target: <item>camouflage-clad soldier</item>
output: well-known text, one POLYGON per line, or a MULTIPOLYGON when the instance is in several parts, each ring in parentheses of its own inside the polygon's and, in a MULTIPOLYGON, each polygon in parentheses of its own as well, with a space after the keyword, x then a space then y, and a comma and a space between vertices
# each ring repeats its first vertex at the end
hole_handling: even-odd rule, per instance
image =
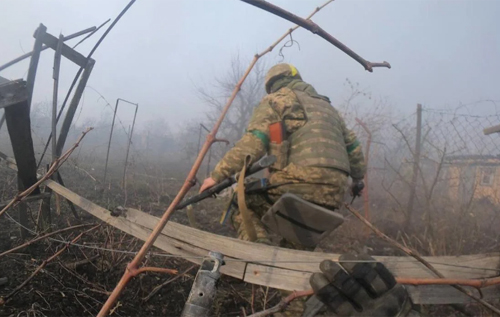
MULTIPOLYGON (((270 244, 267 231, 260 220, 266 211, 285 193, 292 193, 306 200, 330 209, 338 209, 342 204, 349 175, 353 180, 353 187, 361 181, 365 173, 364 156, 359 142, 355 134, 347 128, 343 119, 337 110, 332 107, 328 98, 318 94, 314 88, 303 80, 295 67, 288 64, 279 64, 272 67, 268 72, 265 79, 265 89, 268 94, 255 109, 245 134, 215 167, 210 177, 205 180, 200 189, 201 192, 241 170, 248 155, 255 162, 268 153, 277 156, 277 163, 271 166, 269 178, 270 188, 265 194, 246 194, 245 199, 248 208, 252 211, 252 222, 255 229, 258 243, 270 244), (269 128, 280 121, 282 123, 287 146, 274 144, 269 128)), ((243 224, 241 215, 236 209, 232 215, 232 222, 238 232, 238 237, 243 240, 250 240, 243 224)), ((288 313, 295 315, 304 310, 303 301, 295 301, 288 308, 288 313)), ((281 247, 307 249, 299 245, 293 244, 283 239, 281 243, 281 247)), ((282 292, 285 297, 288 292, 282 292)))
MULTIPOLYGON (((247 207, 254 212, 253 222, 257 232, 257 242, 268 243, 267 233, 260 221, 262 216, 283 193, 293 193, 306 200, 330 209, 338 209, 342 203, 349 175, 355 183, 363 178, 365 171, 364 156, 359 142, 354 133, 346 127, 344 120, 336 109, 331 106, 328 98, 318 94, 314 88, 303 80, 295 67, 288 64, 278 64, 271 68, 265 77, 265 86, 267 94, 255 109, 245 134, 215 167, 210 177, 205 180, 199 192, 210 187, 242 169, 245 157, 249 155, 253 162, 268 154, 275 154, 282 165, 276 164, 270 168, 269 182, 271 187, 266 194, 246 195, 247 207), (282 121, 290 148, 284 152, 276 148, 270 139, 270 125, 282 121)), ((241 218, 236 211, 232 218, 240 239, 249 240, 241 224, 241 218)))

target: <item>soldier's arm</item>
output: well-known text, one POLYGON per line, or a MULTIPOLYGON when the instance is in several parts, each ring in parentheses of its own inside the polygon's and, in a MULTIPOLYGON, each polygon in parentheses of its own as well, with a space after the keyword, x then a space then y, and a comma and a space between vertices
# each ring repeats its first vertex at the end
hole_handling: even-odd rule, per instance
POLYGON ((269 104, 269 102, 266 97, 255 109, 244 136, 238 141, 232 149, 228 151, 217 165, 211 174, 211 178, 218 183, 233 174, 241 170, 243 166, 245 157, 249 155, 253 158, 251 164, 265 155, 268 149, 269 141, 269 125, 278 121, 277 115, 269 104))
POLYGON ((351 174, 351 178, 358 180, 363 178, 366 172, 366 166, 364 156, 361 145, 355 133, 351 130, 347 128, 343 118, 341 118, 342 121, 344 140, 346 147, 350 164, 351 174))

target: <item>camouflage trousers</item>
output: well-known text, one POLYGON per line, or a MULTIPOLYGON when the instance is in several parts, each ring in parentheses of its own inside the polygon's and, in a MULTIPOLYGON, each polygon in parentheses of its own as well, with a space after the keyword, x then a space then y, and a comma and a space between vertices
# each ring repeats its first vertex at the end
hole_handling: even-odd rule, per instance
MULTIPOLYGON (((342 186, 336 187, 331 185, 326 189, 324 185, 302 184, 292 184, 286 186, 274 188, 266 193, 256 194, 246 194, 244 199, 251 214, 251 220, 256 232, 257 240, 254 242, 272 245, 270 236, 261 220, 263 216, 279 198, 284 192, 291 192, 303 197, 315 203, 320 204, 328 208, 333 209, 341 203, 346 188, 342 186)), ((238 210, 236 202, 237 202, 236 195, 233 195, 231 204, 232 212, 231 220, 233 225, 237 231, 238 238, 246 241, 250 240, 244 226, 242 217, 238 210)), ((300 316, 304 310, 306 299, 298 299, 291 302, 285 312, 276 314, 274 316, 300 316)), ((314 251, 314 248, 309 248, 281 239, 278 246, 286 248, 310 251, 314 251)), ((283 298, 291 294, 290 291, 281 290, 280 293, 283 298)))
MULTIPOLYGON (((256 232, 257 238, 255 242, 270 245, 272 245, 269 235, 261 221, 262 216, 272 207, 272 203, 278 198, 270 196, 268 197, 264 194, 245 195, 245 200, 248 208, 251 212, 251 220, 256 232)), ((242 240, 249 241, 249 237, 245 229, 241 215, 234 203, 233 207, 233 211, 231 220, 233 225, 237 231, 238 238, 242 240)), ((300 316, 304 310, 305 306, 305 299, 299 299, 290 303, 285 312, 274 314, 275 317, 284 316, 300 316)), ((306 250, 306 248, 302 246, 293 244, 281 238, 280 247, 306 250)), ((291 291, 279 290, 283 299, 292 293, 290 292, 291 291)), ((233 201, 237 201, 235 194, 233 201)))
MULTIPOLYGON (((244 196, 248 208, 251 213, 251 220, 256 232, 257 240, 254 242, 272 245, 269 234, 261 221, 261 219, 265 214, 279 198, 279 196, 264 194, 248 194, 244 196)), ((237 207, 236 203, 232 204, 232 224, 236 230, 238 235, 238 238, 245 241, 250 241, 249 237, 244 226, 242 217, 237 207)), ((312 249, 281 239, 279 243, 279 247, 301 250, 305 250, 312 251, 312 249)), ((236 195, 235 195, 233 202, 237 202, 236 195)))

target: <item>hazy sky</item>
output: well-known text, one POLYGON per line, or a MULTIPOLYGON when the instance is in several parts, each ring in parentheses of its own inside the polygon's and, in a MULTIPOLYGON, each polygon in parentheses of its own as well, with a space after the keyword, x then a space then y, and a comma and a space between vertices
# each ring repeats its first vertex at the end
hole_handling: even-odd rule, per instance
MULTIPOLYGON (((301 44, 285 50, 285 61, 292 63, 298 68, 305 80, 315 85, 318 91, 336 101, 345 90, 344 82, 347 77, 375 95, 387 97, 396 108, 403 112, 409 112, 419 103, 436 108, 485 99, 500 99, 500 1, 483 1, 365 0, 336 0, 316 15, 314 21, 366 59, 375 62, 387 60, 393 69, 379 68, 370 73, 346 55, 319 37, 305 30, 298 30, 293 37, 301 44)), ((238 53, 243 60, 250 60, 255 53, 264 49, 292 25, 288 22, 237 0, 185 1, 161 0, 138 0, 111 32, 93 56, 97 62, 88 85, 102 93, 112 105, 118 97, 140 103, 138 119, 143 122, 152 118, 165 117, 173 129, 179 127, 183 119, 199 116, 206 108, 196 96, 195 86, 205 84, 228 69, 232 56, 238 53)), ((115 17, 128 1, 124 0, 2 0, 0 4, 0 65, 32 49, 34 31, 40 22, 45 24, 52 35, 67 35, 115 17)), ((53 51, 48 50, 43 53, 37 77, 34 101, 51 101, 53 51)), ((94 91, 87 89, 79 121, 108 114, 110 110, 94 91)), ((325 1, 273 0, 272 2, 304 17, 325 1)), ((65 92, 78 68, 66 60, 62 66, 61 92, 65 92)), ((0 73, 4 77, 15 79, 26 76, 28 60, 0 73)), ((77 47, 85 56, 102 32, 77 47)), ((276 49, 266 61, 269 66, 281 60, 276 49)))

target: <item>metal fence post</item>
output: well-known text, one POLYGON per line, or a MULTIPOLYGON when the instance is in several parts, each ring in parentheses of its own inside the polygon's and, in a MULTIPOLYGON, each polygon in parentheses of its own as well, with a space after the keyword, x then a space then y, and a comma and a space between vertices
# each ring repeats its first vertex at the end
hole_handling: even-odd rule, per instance
POLYGON ((417 184, 419 169, 421 150, 422 111, 422 105, 418 103, 417 108, 417 113, 416 134, 415 147, 413 161, 413 168, 409 199, 407 207, 407 214, 405 227, 408 229, 412 221, 413 210, 417 184))
POLYGON ((113 131, 115 123, 116 116, 120 100, 122 101, 135 106, 134 116, 131 128, 130 128, 126 154, 124 170, 122 184, 123 187, 125 187, 125 181, 127 169, 129 153, 130 145, 132 141, 132 136, 135 124, 138 108, 138 104, 125 100, 121 98, 118 98, 115 106, 112 123, 108 144, 105 165, 103 180, 103 184, 105 184, 106 180, 108 165, 110 148, 113 131))

